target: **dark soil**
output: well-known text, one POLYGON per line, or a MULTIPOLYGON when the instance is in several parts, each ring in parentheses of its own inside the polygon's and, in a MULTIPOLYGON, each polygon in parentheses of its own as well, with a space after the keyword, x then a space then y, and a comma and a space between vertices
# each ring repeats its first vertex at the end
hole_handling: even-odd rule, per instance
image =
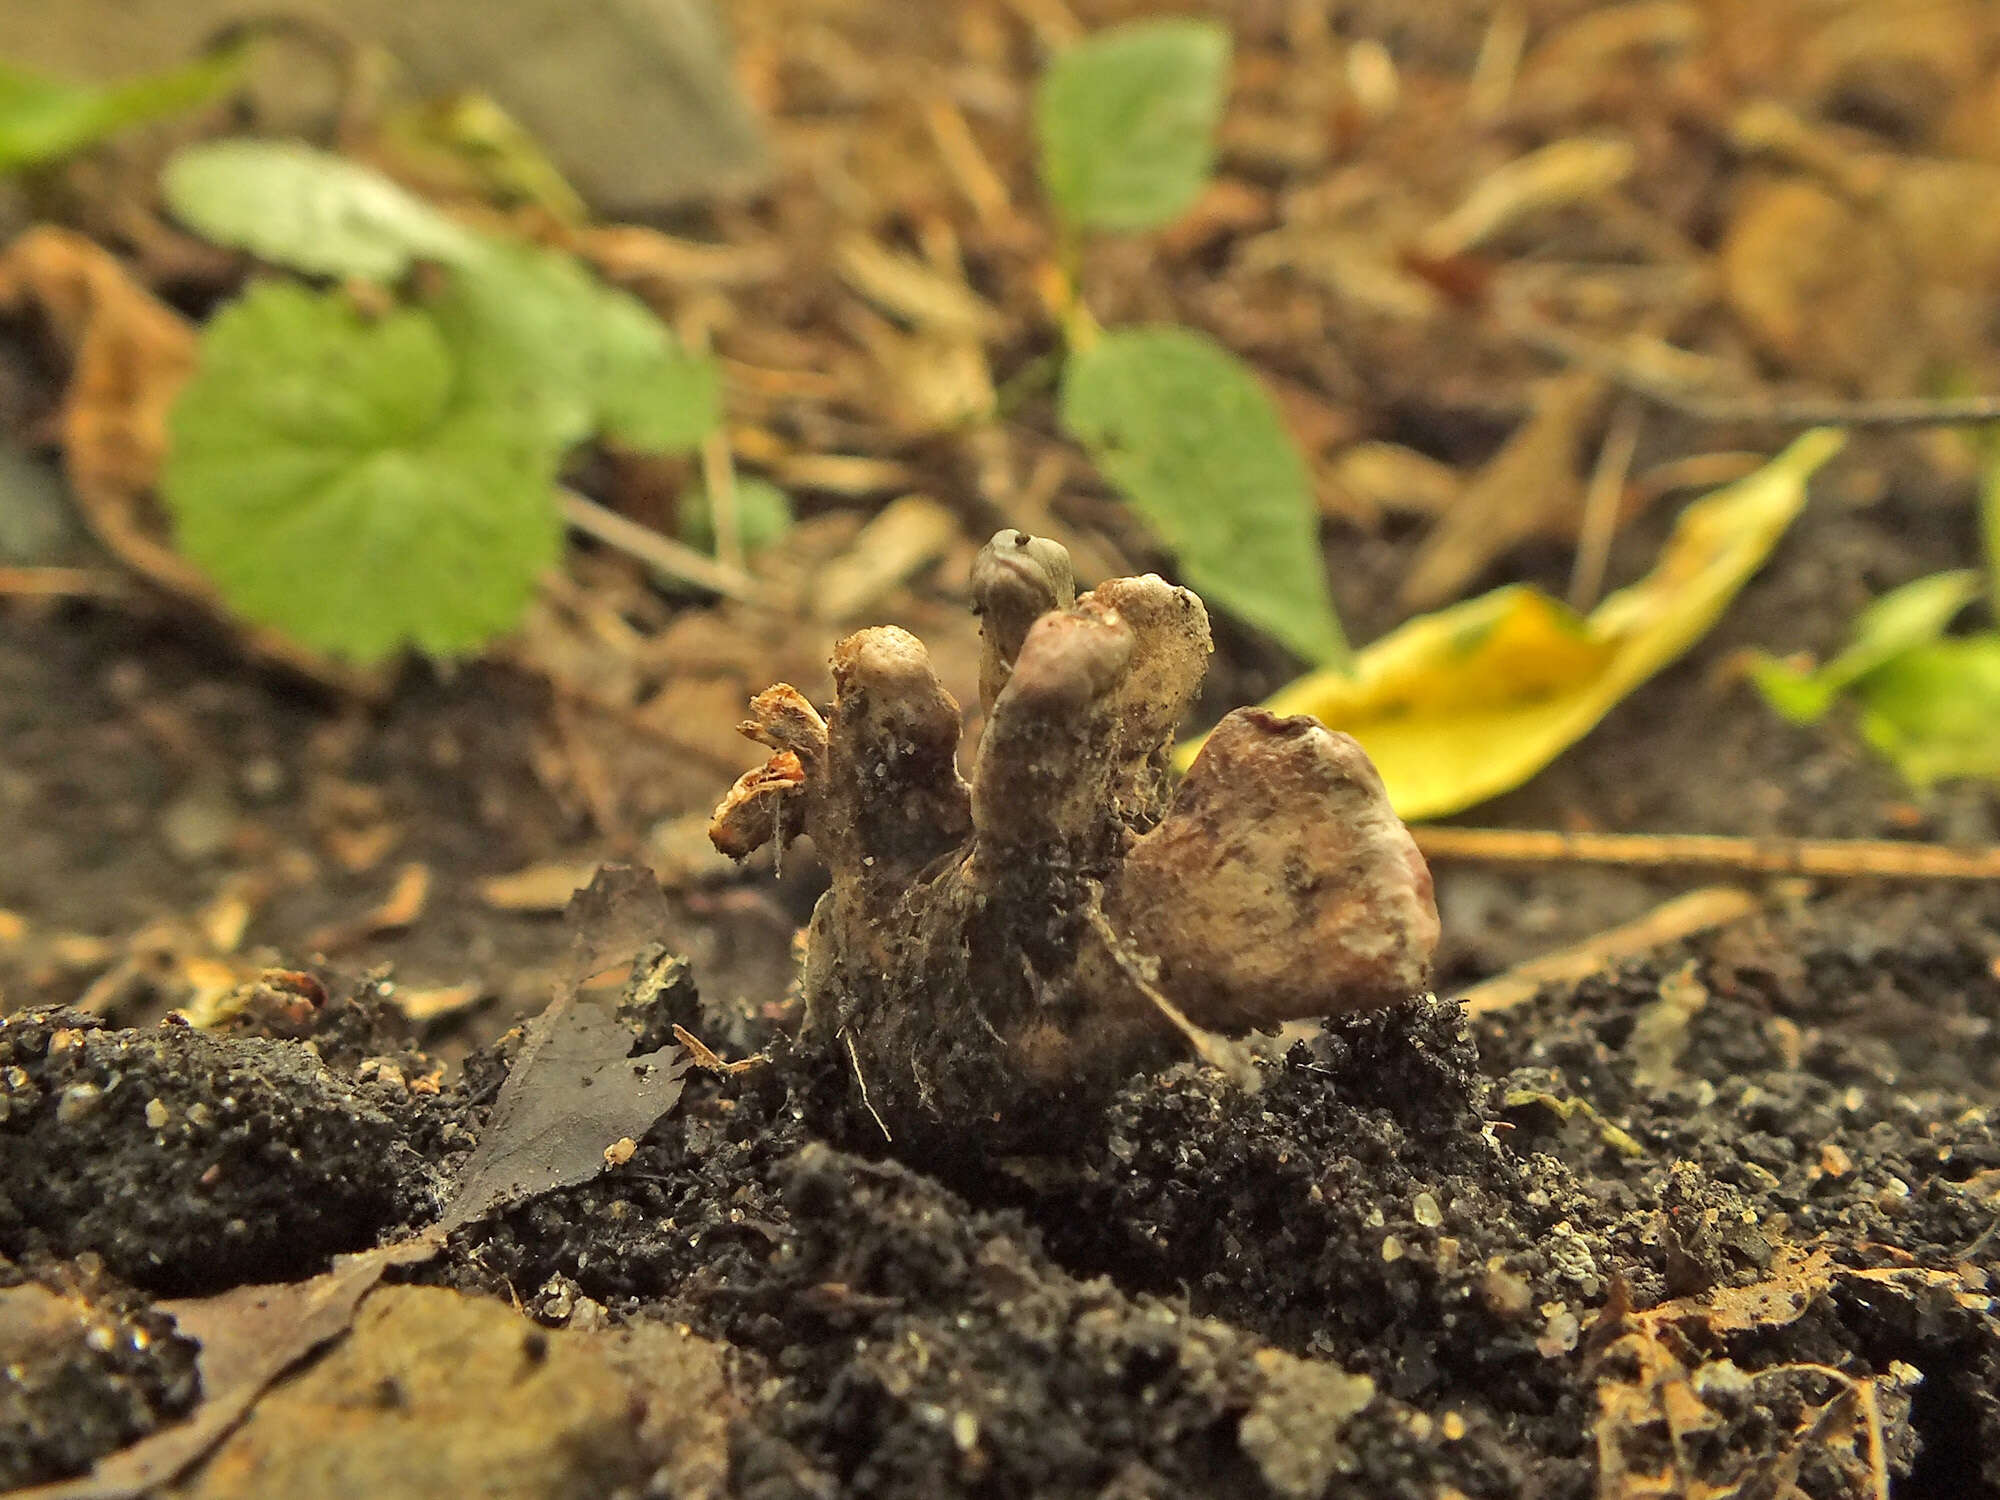
MULTIPOLYGON (((1737 928, 1478 1021, 1431 999, 1334 1025, 1270 1061, 1254 1094, 1189 1066, 1126 1086, 1092 1135, 1061 1158, 987 1162, 972 1132, 962 1163, 926 1174, 895 1162, 774 1033, 772 1066, 698 1082, 621 1166, 460 1231, 422 1278, 515 1299, 541 1319, 675 1320, 740 1351, 728 1472, 739 1494, 1592 1494, 1620 1330, 1666 1303, 1701 1369, 1707 1446, 1680 1461, 1708 1480, 1766 1482, 1794 1449, 1813 1456, 1797 1482, 1811 1496, 1873 1494, 1860 1448, 1827 1436, 1841 1381, 1868 1379, 1898 1495, 2000 1494, 2000 1326, 1986 1288, 2000 1263, 1999 1142, 1988 1102, 2000 1072, 2000 947, 1992 901, 1838 899, 1737 928), (1776 1286, 1809 1248, 1830 1249, 1833 1265, 1785 1312, 1730 1320, 1727 1289, 1776 1286), (1660 1025, 1663 993, 1700 996, 1681 1028, 1660 1025)), ((339 1043, 374 1000, 330 1005, 325 1066, 302 1041, 100 1029, 87 1019, 33 1011, 0 1022, 8 1082, 0 1248, 40 1279, 83 1255, 143 1294, 310 1275, 349 1249, 430 1217, 441 1180, 477 1131, 514 1044, 471 1058, 457 1088, 412 1094, 339 1043)), ((65 1365, 100 1417, 56 1449, 30 1390, 0 1442, 17 1474, 50 1478, 173 1414, 185 1400, 185 1348, 156 1336, 146 1358, 65 1365)), ((643 962, 640 1050, 680 1023, 750 1042, 755 1023, 702 1006, 684 972, 657 950, 643 962)), ((121 1318, 144 1317, 137 1293, 100 1291, 121 1318)))

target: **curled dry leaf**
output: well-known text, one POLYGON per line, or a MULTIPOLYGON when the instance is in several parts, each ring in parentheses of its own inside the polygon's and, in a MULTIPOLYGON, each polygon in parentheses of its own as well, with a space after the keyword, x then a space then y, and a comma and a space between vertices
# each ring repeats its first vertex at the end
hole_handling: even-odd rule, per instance
POLYGON ((789 685, 759 694, 744 732, 777 752, 724 799, 711 830, 718 847, 736 855, 807 832, 833 874, 809 931, 802 1039, 850 1074, 854 1101, 905 1149, 957 1149, 970 1133, 995 1150, 1051 1148, 1079 1129, 1078 1109, 1136 1069, 1165 1061, 1202 1028, 1239 1031, 1396 1002, 1422 991, 1438 929, 1429 873, 1358 745, 1311 722, 1248 709, 1226 719, 1176 795, 1169 788, 1168 741, 1197 695, 1211 647, 1206 611, 1195 594, 1154 577, 1110 579, 1074 602, 1068 559, 1049 542, 1002 531, 973 573, 987 642, 988 723, 968 783, 955 765, 961 716, 915 636, 888 626, 849 635, 834 652, 835 703, 825 720, 789 685))
MULTIPOLYGON (((127 567, 147 581, 213 615, 227 617, 208 579, 165 541, 165 524, 151 502, 152 489, 168 450, 167 414, 196 367, 196 335, 186 320, 137 283, 115 257, 79 233, 37 225, 0 252, 0 314, 39 313, 72 363, 59 419, 66 471, 78 507, 96 537, 127 567)), ((346 691, 374 694, 383 686, 378 679, 309 653, 278 634, 233 622, 250 649, 261 657, 346 691)))

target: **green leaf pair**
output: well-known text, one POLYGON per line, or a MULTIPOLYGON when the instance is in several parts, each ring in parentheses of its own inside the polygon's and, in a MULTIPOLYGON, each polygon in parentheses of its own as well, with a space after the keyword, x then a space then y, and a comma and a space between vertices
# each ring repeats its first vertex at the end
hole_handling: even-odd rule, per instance
POLYGON ((1853 697, 1860 707, 1862 736, 1918 788, 1956 777, 2000 778, 2000 634, 1946 638, 1943 633, 1957 615, 1982 592, 1982 576, 1975 570, 1959 570, 1925 576, 1886 594, 1857 616, 1849 646, 1823 666, 1807 670, 1760 652, 1751 660, 1752 681, 1770 705, 1790 721, 1808 725, 1820 721, 1842 697, 1853 697))
POLYGON ((472 233, 370 171, 297 145, 225 142, 184 152, 168 169, 165 190, 177 216, 210 238, 309 273, 389 280, 420 259, 444 262, 449 280, 437 299, 366 321, 341 292, 262 282, 208 324, 198 372, 177 401, 161 490, 185 553, 215 579, 234 608, 315 648, 362 661, 382 661, 410 644, 438 656, 472 650, 518 621, 539 574, 557 560, 562 532, 553 489, 566 452, 595 435, 647 452, 693 448, 719 420, 715 365, 687 354, 642 304, 593 280, 571 257, 472 233))
MULTIPOLYGON (((1188 329, 1156 326, 1075 339, 1061 385, 1061 421, 1107 477, 1178 556, 1183 574, 1208 600, 1317 664, 1344 662, 1347 650, 1330 600, 1318 543, 1316 511, 1305 463, 1254 371, 1216 343, 1188 329)), ((1067 231, 1156 229, 1185 212, 1201 194, 1212 172, 1231 52, 1228 31, 1207 20, 1157 20, 1109 29, 1058 55, 1042 79, 1035 110, 1043 181, 1067 231)))

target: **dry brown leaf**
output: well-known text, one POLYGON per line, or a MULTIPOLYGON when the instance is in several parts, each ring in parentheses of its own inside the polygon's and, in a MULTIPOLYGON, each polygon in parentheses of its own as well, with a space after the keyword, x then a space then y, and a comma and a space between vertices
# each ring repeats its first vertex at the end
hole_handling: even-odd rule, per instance
POLYGON ((1533 214, 1601 197, 1621 184, 1638 163, 1632 142, 1608 135, 1562 139, 1508 162, 1482 178, 1458 206, 1420 235, 1415 248, 1426 261, 1445 262, 1460 256, 1533 214))
POLYGON ((979 340, 996 330, 998 320, 995 312, 963 283, 912 257, 891 251, 867 235, 850 235, 833 248, 836 269, 850 288, 882 310, 916 328, 979 340))
POLYGON ((483 881, 479 888, 480 897, 487 905, 499 910, 519 912, 558 912, 564 909, 575 893, 588 885, 597 867, 596 861, 581 862, 557 860, 534 865, 483 881))
POLYGON ((1784 179, 1748 192, 1732 217, 1720 254, 1726 293, 1740 321, 1765 352, 1795 374, 1858 394, 1883 396, 1908 393, 1925 352, 1910 335, 1913 320, 1908 271, 1884 228, 1825 188, 1804 179, 1784 179))
POLYGON ((167 414, 196 364, 195 334, 188 322, 137 283, 114 256, 81 234, 44 224, 25 231, 0 254, 0 312, 39 311, 73 364, 59 419, 67 474, 79 509, 94 534, 125 566, 160 588, 226 620, 254 653, 338 689, 374 697, 386 689, 386 675, 357 671, 306 651, 276 634, 229 618, 208 580, 164 540, 166 527, 148 498, 168 448, 167 414))
POLYGON ((197 1462, 236 1427, 263 1391, 285 1370, 348 1329, 362 1301, 390 1267, 430 1258, 442 1236, 431 1233, 363 1254, 338 1257, 334 1269, 304 1282, 240 1287, 211 1298, 161 1302, 158 1306, 174 1318, 180 1333, 199 1342, 198 1366, 204 1399, 189 1418, 105 1457, 90 1473, 76 1479, 10 1492, 10 1500, 129 1500, 158 1491, 197 1462))
POLYGON ((1461 475, 1450 466, 1407 447, 1387 442, 1372 441, 1353 444, 1340 452, 1328 467, 1321 509, 1369 525, 1375 524, 1384 512, 1440 517, 1459 501, 1465 487, 1461 475))
POLYGON ((1511 547, 1535 535, 1572 535, 1579 516, 1583 490, 1577 463, 1582 437, 1606 398, 1607 382, 1594 372, 1572 372, 1546 381, 1536 389, 1532 414, 1478 472, 1427 537, 1398 596, 1405 608, 1429 609, 1456 597, 1487 565, 1511 547))
POLYGON ((307 937, 306 946, 311 950, 328 954, 353 946, 369 938, 407 928, 421 916, 428 902, 432 879, 430 867, 420 862, 410 862, 400 869, 388 893, 377 906, 353 921, 322 928, 307 937))
POLYGON ((881 511, 855 537, 850 550, 824 564, 812 590, 812 614, 830 625, 855 620, 877 609, 885 596, 942 557, 961 532, 956 514, 926 495, 902 496, 881 511))
POLYGON ((677 1102, 690 1058, 678 1045, 632 1057, 633 1033, 617 1014, 615 997, 586 996, 584 982, 607 970, 630 963, 639 950, 668 928, 668 912, 652 873, 628 867, 604 867, 568 908, 577 937, 567 976, 550 1006, 529 1026, 528 1034, 438 1228, 443 1234, 538 1193, 588 1180, 606 1169, 605 1148, 625 1136, 640 1137, 677 1102))
POLYGON ((406 1018, 415 1023, 421 1024, 450 1017, 476 1004, 489 993, 486 987, 475 982, 452 986, 419 990, 398 986, 390 997, 406 1018))

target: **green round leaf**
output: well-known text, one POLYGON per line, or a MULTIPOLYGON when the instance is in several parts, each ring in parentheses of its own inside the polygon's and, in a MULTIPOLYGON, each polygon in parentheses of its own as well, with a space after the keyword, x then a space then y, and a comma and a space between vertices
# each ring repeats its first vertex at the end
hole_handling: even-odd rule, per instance
POLYGON ((560 451, 489 406, 458 404, 452 353, 428 316, 407 310, 367 324, 341 296, 274 282, 257 286, 210 322, 203 339, 200 368, 171 413, 172 448, 160 485, 183 551, 215 580, 229 606, 314 648, 364 662, 383 660, 409 644, 440 656, 474 649, 519 621, 539 574, 557 560, 561 531, 551 492, 560 451))
POLYGON ((479 242, 479 238, 375 170, 291 141, 225 140, 188 147, 169 160, 162 177, 162 192, 173 214, 202 237, 306 274, 387 282, 399 278, 416 258, 451 263, 463 261, 479 242))
MULTIPOLYGON (((755 551, 781 537, 790 527, 794 516, 788 493, 769 481, 755 476, 737 476, 735 486, 738 526, 744 550, 755 551)), ((680 497, 677 509, 677 530, 682 541, 712 553, 717 543, 707 489, 695 486, 680 497)))
POLYGON ((1347 649, 1327 591, 1313 498, 1306 467, 1272 402, 1252 371, 1217 344, 1185 328, 1162 327, 1113 330, 1068 363, 1060 396, 1062 423, 1179 558, 1181 574, 1209 603, 1265 631, 1302 656, 1319 663, 1344 661, 1347 649))
POLYGON ((599 283, 571 257, 531 247, 487 241, 456 273, 432 311, 464 370, 460 401, 490 404, 522 424, 539 426, 548 441, 563 449, 598 433, 640 451, 681 451, 697 446, 720 420, 719 381, 714 360, 688 354, 650 311, 630 295, 599 283))
POLYGON ((1163 19, 1131 23, 1103 31, 1057 55, 1041 80, 1034 107, 1043 182, 1061 216, 1073 227, 1121 231, 1154 228, 1182 214, 1202 192, 1213 166, 1216 134, 1226 95, 1231 44, 1229 32, 1217 22, 1189 19, 1163 19))

